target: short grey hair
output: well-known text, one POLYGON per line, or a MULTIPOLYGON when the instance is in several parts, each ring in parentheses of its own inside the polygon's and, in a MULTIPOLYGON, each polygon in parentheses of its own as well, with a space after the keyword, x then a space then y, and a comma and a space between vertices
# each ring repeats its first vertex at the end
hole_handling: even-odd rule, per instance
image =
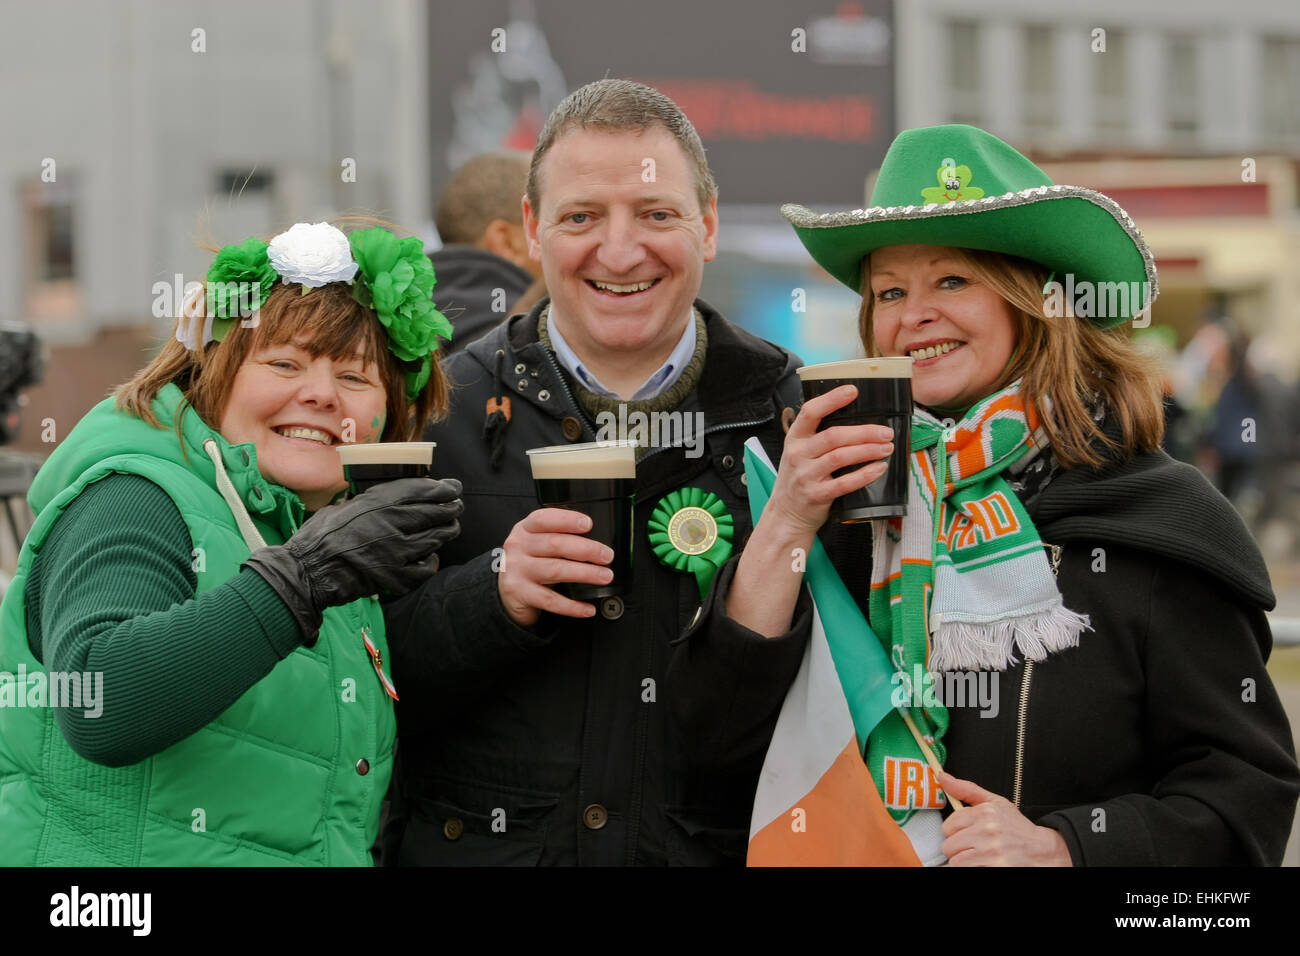
POLYGON ((538 210, 540 202, 539 170, 544 157, 560 136, 574 127, 591 128, 606 132, 641 132, 658 125, 664 127, 677 141, 693 164, 696 194, 702 210, 706 210, 717 195, 717 187, 708 164, 700 137, 691 122, 673 101, 655 89, 629 80, 607 78, 590 83, 569 94, 548 117, 533 152, 527 181, 526 194, 533 209, 538 210))

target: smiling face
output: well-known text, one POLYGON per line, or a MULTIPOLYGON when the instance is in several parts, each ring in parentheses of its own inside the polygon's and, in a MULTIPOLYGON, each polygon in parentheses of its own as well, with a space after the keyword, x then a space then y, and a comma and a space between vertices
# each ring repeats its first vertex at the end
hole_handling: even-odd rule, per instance
POLYGON ((1015 351, 1017 339, 1016 311, 992 289, 975 281, 972 269, 953 248, 935 246, 905 245, 880 248, 870 255, 869 294, 873 296, 871 326, 876 348, 885 356, 911 355, 914 359, 912 387, 914 400, 923 406, 950 411, 963 410, 993 392, 1015 351))
POLYGON ((359 443, 379 441, 386 414, 387 394, 376 363, 364 361, 361 351, 351 358, 312 357, 301 341, 266 346, 251 353, 239 369, 218 430, 232 444, 251 442, 256 447, 258 468, 264 477, 296 493, 310 512, 322 507, 347 486, 336 446, 346 438, 359 443))
POLYGON ((640 132, 604 132, 578 127, 563 133, 542 161, 537 209, 524 200, 525 228, 532 257, 541 263, 563 337, 599 377, 602 364, 611 363, 625 368, 632 357, 651 374, 666 359, 682 335, 700 287, 703 264, 715 257, 717 226, 716 199, 701 209, 687 154, 666 128, 656 125, 640 132))

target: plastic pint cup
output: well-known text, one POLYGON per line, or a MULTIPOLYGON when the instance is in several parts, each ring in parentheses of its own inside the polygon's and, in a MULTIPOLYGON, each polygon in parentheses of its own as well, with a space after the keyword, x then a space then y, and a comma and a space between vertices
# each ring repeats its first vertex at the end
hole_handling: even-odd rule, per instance
POLYGON ((630 585, 632 573, 632 538, 636 472, 636 445, 632 443, 596 442, 528 449, 539 504, 545 507, 558 507, 579 511, 591 517, 594 526, 586 536, 609 546, 615 554, 612 562, 613 580, 607 585, 569 583, 558 586, 576 600, 589 601, 620 594, 630 585))
POLYGON ((338 449, 352 494, 359 494, 379 483, 407 477, 432 477, 431 467, 435 442, 403 442, 342 445, 338 449))
MULTIPOLYGON (((853 384, 859 392, 853 402, 823 418, 818 430, 841 425, 881 424, 894 430, 894 450, 889 458, 885 475, 866 487, 839 498, 832 504, 830 518, 845 524, 906 515, 910 442, 912 359, 908 356, 854 359, 798 368, 805 402, 845 384, 853 384)), ((850 466, 832 473, 836 477, 864 467, 865 463, 850 466)))

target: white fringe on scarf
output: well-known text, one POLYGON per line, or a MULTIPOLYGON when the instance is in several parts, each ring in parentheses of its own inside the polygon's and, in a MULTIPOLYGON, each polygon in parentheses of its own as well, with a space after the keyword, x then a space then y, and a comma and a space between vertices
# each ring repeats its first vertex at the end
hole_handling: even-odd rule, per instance
POLYGON ((1078 646, 1081 631, 1092 630, 1088 616, 1069 610, 1059 601, 1048 610, 985 624, 960 621, 939 621, 932 634, 929 668, 932 672, 975 670, 1003 670, 1018 662, 1014 652, 1018 649, 1028 661, 1044 660, 1049 654, 1078 646))

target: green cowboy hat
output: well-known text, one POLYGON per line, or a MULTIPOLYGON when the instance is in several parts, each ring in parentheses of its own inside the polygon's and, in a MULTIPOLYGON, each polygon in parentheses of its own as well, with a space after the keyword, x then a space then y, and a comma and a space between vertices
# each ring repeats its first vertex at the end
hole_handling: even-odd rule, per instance
POLYGON ((815 261, 860 295, 861 260, 877 248, 903 244, 941 245, 1006 253, 1038 263, 1053 271, 1059 294, 1074 297, 1075 314, 1105 329, 1138 315, 1155 300, 1159 287, 1152 253, 1133 221, 1113 199, 1083 186, 1054 185, 1044 172, 1012 147, 985 131, 965 124, 903 130, 889 147, 871 197, 871 208, 819 215, 795 203, 780 208, 815 261))

